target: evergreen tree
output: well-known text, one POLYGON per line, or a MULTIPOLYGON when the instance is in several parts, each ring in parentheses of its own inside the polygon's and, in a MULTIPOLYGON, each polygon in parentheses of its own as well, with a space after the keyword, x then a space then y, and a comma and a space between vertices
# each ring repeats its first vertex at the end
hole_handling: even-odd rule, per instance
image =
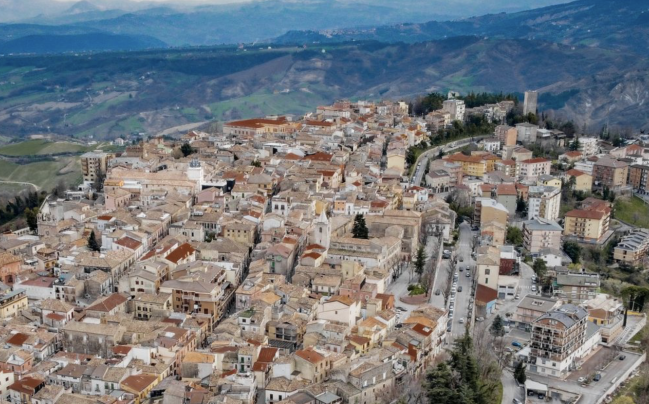
POLYGON ((439 404, 444 403, 462 403, 462 396, 458 388, 458 385, 451 369, 445 362, 437 364, 437 367, 427 374, 426 379, 426 384, 427 396, 430 403, 435 403, 439 404))
POLYGON ((363 214, 356 214, 352 231, 354 238, 365 239, 369 239, 369 231, 366 224, 363 214))
POLYGON ((184 157, 186 157, 194 153, 195 153, 195 149, 192 148, 190 144, 186 142, 186 143, 183 144, 180 149, 184 157))
POLYGON ((25 217, 30 230, 33 232, 37 231, 38 225, 38 208, 32 208, 34 209, 27 208, 25 211, 25 217))
POLYGON ((419 246, 414 263, 415 271, 418 275, 420 279, 424 271, 427 257, 425 251, 424 246, 419 246))
POLYGON ((579 245, 575 242, 571 241, 568 241, 564 243, 564 252, 570 257, 574 264, 575 263, 579 263, 580 261, 581 249, 579 245))
POLYGON ((489 329, 491 334, 495 337, 500 337, 504 336, 505 333, 503 321, 501 316, 497 315, 494 319, 494 320, 489 329))
POLYGON ((527 211, 527 204, 525 200, 524 200, 522 196, 520 196, 517 198, 516 207, 516 212, 522 215, 525 215, 527 211))
POLYGON ((90 235, 88 239, 87 244, 88 248, 92 251, 99 252, 101 249, 96 238, 94 231, 91 231, 90 235))
POLYGON ((524 384, 526 380, 526 377, 525 366, 522 360, 516 365, 514 372, 514 377, 517 381, 520 384, 524 384))
POLYGON ((569 150, 572 151, 578 151, 580 146, 579 138, 576 135, 574 139, 569 145, 569 150))

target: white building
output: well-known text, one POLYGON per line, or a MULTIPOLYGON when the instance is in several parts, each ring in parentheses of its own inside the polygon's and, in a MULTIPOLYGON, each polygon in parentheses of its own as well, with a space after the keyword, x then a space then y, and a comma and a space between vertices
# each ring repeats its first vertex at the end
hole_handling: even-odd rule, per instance
POLYGON ((593 156, 599 153, 598 139, 593 137, 582 137, 578 138, 579 144, 579 150, 583 155, 585 157, 593 156))
POLYGON ((538 218, 555 221, 559 218, 561 197, 561 189, 556 187, 548 186, 529 186, 528 203, 528 220, 538 218))
POLYGON ((444 112, 448 112, 451 116, 451 120, 456 120, 463 121, 465 114, 465 104, 463 100, 452 99, 443 101, 443 108, 442 108, 444 112))

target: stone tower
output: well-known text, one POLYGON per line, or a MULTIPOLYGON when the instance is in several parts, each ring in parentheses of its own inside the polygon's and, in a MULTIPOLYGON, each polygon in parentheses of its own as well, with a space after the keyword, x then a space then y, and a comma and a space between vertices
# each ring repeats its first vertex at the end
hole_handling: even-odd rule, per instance
POLYGON ((318 244, 328 249, 330 245, 331 229, 331 224, 327 217, 327 216, 323 208, 319 217, 315 223, 315 228, 313 232, 312 243, 318 244))

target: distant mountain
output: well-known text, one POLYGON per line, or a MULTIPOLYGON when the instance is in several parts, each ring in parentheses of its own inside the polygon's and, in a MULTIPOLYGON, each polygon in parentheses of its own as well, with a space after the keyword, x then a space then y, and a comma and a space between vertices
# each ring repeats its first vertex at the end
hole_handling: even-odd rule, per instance
POLYGON ((514 38, 537 39, 578 46, 600 47, 629 50, 646 55, 649 48, 649 9, 646 0, 579 0, 573 2, 509 14, 505 13, 487 15, 456 21, 441 22, 437 21, 415 24, 408 23, 361 28, 352 28, 332 30, 312 30, 300 32, 289 32, 273 42, 282 43, 338 42, 352 40, 374 40, 390 42, 417 42, 463 35, 474 35, 493 38, 514 38))
POLYGON ((89 33, 87 34, 65 35, 30 35, 0 43, 0 54, 21 53, 32 53, 37 54, 56 53, 77 52, 100 51, 135 50, 140 50, 150 48, 157 48, 166 47, 165 43, 155 38, 143 36, 116 35, 101 33, 89 33))
POLYGON ((83 0, 76 3, 74 3, 71 7, 64 11, 65 14, 76 14, 92 12, 101 11, 99 7, 92 3, 85 0, 83 0))
POLYGON ((412 44, 366 42, 330 44, 325 48, 311 46, 306 50, 289 47, 269 50, 225 48, 174 49, 158 51, 94 54, 87 59, 73 56, 0 58, 0 81, 6 80, 3 72, 20 71, 23 76, 0 100, 0 134, 25 135, 46 131, 77 136, 113 137, 124 133, 139 132, 158 133, 166 128, 214 119, 232 119, 257 115, 306 112, 319 104, 346 97, 377 99, 384 98, 401 99, 432 91, 492 91, 517 92, 538 88, 542 93, 540 108, 554 116, 573 119, 581 126, 597 130, 605 123, 618 127, 649 128, 649 81, 646 76, 649 62, 634 54, 594 48, 568 46, 541 41, 517 39, 484 39, 476 37, 456 37, 444 40, 412 44))

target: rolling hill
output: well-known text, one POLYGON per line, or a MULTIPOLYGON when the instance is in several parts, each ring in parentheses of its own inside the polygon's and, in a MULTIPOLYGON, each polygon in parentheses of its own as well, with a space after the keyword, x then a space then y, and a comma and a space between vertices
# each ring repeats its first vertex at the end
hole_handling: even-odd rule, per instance
POLYGON ((352 40, 375 40, 385 42, 416 42, 441 39, 453 36, 472 35, 493 38, 513 38, 542 40, 560 43, 567 45, 580 45, 632 51, 646 56, 649 45, 649 7, 645 0, 578 0, 573 2, 513 13, 492 14, 455 21, 433 21, 422 23, 408 23, 370 27, 329 30, 292 31, 276 39, 275 43, 293 43, 338 42, 352 40))
POLYGON ((159 48, 166 47, 165 43, 153 37, 125 35, 117 35, 101 33, 89 33, 85 34, 61 35, 42 34, 30 35, 0 43, 0 54, 19 53, 30 53, 43 54, 52 53, 109 51, 126 50, 140 50, 150 48, 159 48))
POLYGON ((372 98, 401 98, 438 90, 521 92, 530 88, 541 89, 548 106, 558 115, 575 119, 579 124, 597 129, 606 122, 613 126, 648 127, 649 84, 646 79, 647 61, 630 52, 617 52, 584 46, 569 46, 527 39, 489 39, 468 36, 412 44, 367 42, 342 43, 308 48, 290 46, 260 50, 245 50, 229 47, 158 50, 94 54, 90 57, 68 56, 29 56, 0 58, 0 136, 12 137, 47 132, 83 137, 110 138, 133 132, 159 133, 170 127, 199 124, 216 119, 229 119, 268 114, 303 113, 320 104, 344 97, 372 98))

